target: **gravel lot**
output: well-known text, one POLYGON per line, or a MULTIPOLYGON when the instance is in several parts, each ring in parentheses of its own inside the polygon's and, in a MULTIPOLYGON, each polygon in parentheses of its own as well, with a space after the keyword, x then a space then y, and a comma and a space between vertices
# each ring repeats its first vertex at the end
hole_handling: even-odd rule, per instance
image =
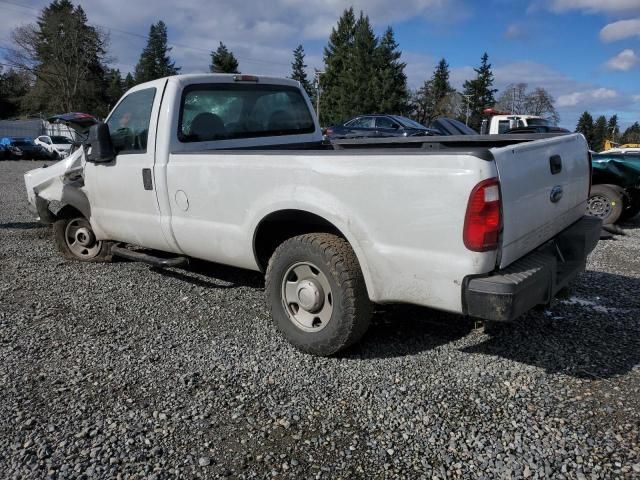
POLYGON ((64 261, 52 245, 49 229, 36 224, 27 210, 22 174, 43 162, 0 162, 0 471, 3 478, 200 478, 470 478, 640 478, 640 220, 624 227, 627 235, 600 243, 571 297, 548 310, 536 311, 492 337, 460 317, 408 306, 378 308, 372 328, 358 347, 335 359, 316 358, 298 353, 274 332, 263 297, 263 279, 257 274, 201 262, 185 270, 157 271, 136 263, 86 264, 64 261))

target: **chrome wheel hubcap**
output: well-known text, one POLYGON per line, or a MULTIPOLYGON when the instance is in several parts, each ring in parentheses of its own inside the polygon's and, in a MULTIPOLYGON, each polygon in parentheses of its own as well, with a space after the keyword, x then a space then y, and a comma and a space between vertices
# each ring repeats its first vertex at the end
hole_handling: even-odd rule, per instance
POLYGON ((321 330, 329 323, 333 310, 333 298, 331 288, 328 280, 324 273, 310 262, 301 262, 291 266, 283 277, 282 286, 282 295, 283 305, 288 316, 295 326, 305 331, 316 332, 321 330))
POLYGON ((65 238, 67 246, 72 253, 79 258, 86 260, 93 258, 99 253, 102 245, 102 241, 97 241, 88 221, 82 218, 78 218, 69 222, 65 230, 65 238))

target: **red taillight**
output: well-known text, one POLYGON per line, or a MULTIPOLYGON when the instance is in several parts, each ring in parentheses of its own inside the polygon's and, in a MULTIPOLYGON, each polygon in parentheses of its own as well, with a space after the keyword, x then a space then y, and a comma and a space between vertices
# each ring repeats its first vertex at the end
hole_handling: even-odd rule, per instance
POLYGON ((492 178, 483 181, 476 185, 470 195, 464 222, 463 238, 465 246, 470 250, 480 252, 493 250, 498 247, 499 234, 502 226, 500 193, 499 182, 497 178, 492 178))

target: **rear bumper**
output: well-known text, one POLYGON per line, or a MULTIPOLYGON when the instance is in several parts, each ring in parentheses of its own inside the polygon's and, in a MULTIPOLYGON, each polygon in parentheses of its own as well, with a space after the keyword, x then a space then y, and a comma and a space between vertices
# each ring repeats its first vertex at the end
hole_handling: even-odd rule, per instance
POLYGON ((566 286, 585 269, 587 255, 594 249, 599 239, 602 224, 600 219, 585 216, 542 246, 503 269, 488 275, 466 277, 463 283, 462 298, 464 313, 470 316, 493 321, 512 321, 536 305, 549 303, 557 292, 566 286))

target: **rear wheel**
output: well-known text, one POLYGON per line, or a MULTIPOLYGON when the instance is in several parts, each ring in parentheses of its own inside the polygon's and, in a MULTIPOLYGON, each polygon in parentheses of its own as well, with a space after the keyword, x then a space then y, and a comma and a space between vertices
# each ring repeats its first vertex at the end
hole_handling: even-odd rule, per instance
POLYGON ((67 218, 62 218, 54 222, 53 230, 54 234, 54 239, 57 247, 64 257, 71 260, 76 260, 88 262, 111 261, 110 242, 97 240, 90 224, 88 220, 81 216, 72 216, 67 218))
POLYGON ((324 232, 297 236, 287 240, 278 247, 270 259, 266 275, 266 295, 276 327, 295 347, 304 352, 324 356, 331 355, 357 342, 368 328, 372 311, 372 306, 367 294, 365 282, 356 257, 347 240, 324 232))
POLYGON ((640 211, 640 193, 636 190, 632 190, 629 193, 628 201, 625 201, 625 205, 623 210, 620 216, 620 220, 623 221, 630 220, 636 216, 640 211))
POLYGON ((615 223, 621 216, 623 209, 623 204, 622 195, 613 186, 607 185, 593 185, 591 189, 591 193, 588 200, 587 211, 588 214, 602 219, 605 225, 615 223))

